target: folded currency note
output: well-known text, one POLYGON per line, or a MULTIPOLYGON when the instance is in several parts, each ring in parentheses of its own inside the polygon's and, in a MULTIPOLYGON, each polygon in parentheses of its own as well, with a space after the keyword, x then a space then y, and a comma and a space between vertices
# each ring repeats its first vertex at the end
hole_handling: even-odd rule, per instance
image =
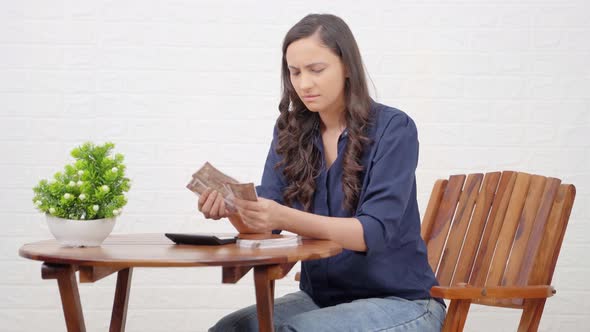
POLYGON ((236 180, 220 171, 208 162, 206 162, 203 166, 192 175, 192 180, 188 183, 186 187, 197 195, 201 195, 208 188, 212 188, 221 194, 227 206, 229 211, 235 211, 235 208, 233 200, 235 198, 252 201, 257 201, 257 196, 254 184, 252 183, 240 183, 236 180))
POLYGON ((244 237, 242 234, 237 240, 237 246, 243 248, 259 249, 272 248, 276 248, 291 247, 298 246, 302 244, 302 236, 283 235, 279 235, 273 234, 272 237, 262 238, 255 238, 257 237, 250 238, 244 237))

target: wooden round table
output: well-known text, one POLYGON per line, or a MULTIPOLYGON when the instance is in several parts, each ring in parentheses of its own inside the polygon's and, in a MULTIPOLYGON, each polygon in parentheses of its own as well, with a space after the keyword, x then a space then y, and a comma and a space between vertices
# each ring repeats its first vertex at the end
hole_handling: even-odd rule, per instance
POLYGON ((273 331, 274 281, 284 277, 298 261, 314 260, 333 256, 343 251, 340 245, 326 240, 304 239, 298 247, 259 249, 241 248, 233 244, 214 246, 177 245, 162 234, 123 234, 110 236, 100 247, 80 248, 63 247, 55 240, 42 241, 23 245, 19 251, 21 257, 42 261, 42 279, 57 279, 68 331, 86 331, 75 274, 78 270, 80 282, 94 282, 116 272, 118 273, 116 290, 111 319, 110 331, 124 331, 124 330, 133 267, 177 267, 222 266, 222 283, 237 283, 250 269, 254 268, 254 276, 258 316, 260 331, 273 331))

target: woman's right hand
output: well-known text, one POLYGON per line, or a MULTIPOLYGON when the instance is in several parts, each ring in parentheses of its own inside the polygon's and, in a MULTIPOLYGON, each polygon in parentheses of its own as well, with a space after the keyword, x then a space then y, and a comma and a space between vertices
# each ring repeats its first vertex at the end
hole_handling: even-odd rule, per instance
POLYGON ((198 210, 203 213, 204 217, 209 219, 218 220, 229 216, 229 213, 226 209, 224 199, 220 193, 215 190, 209 188, 201 194, 198 200, 198 210))
POLYGON ((198 208, 200 212, 202 212, 205 218, 217 220, 224 218, 228 218, 236 230, 240 233, 258 233, 246 225, 245 225, 237 212, 233 213, 227 210, 225 204, 223 196, 215 190, 209 188, 200 195, 198 202, 198 208))

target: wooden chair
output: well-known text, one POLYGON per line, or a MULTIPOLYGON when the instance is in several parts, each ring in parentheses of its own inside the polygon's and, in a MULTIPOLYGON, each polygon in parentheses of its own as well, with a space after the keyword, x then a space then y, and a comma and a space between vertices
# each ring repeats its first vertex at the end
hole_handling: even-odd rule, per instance
POLYGON ((562 184, 559 179, 509 171, 484 174, 456 175, 436 181, 427 208, 422 225, 422 236, 427 244, 429 262, 441 286, 432 287, 430 295, 451 300, 444 325, 443 331, 462 331, 471 303, 523 309, 518 331, 537 331, 546 299, 556 293, 550 285, 575 196, 575 187, 570 184, 562 184))
MULTIPOLYGON (((550 285, 575 196, 575 187, 570 184, 562 184, 559 179, 509 171, 482 174, 456 175, 436 181, 427 208, 422 225, 422 236, 428 246, 428 260, 441 286, 431 288, 431 296, 451 300, 442 331, 462 331, 465 323, 470 305, 477 304, 523 309, 518 331, 537 331, 546 299, 556 293, 550 285)), ((294 278, 299 281, 299 272, 294 278)))

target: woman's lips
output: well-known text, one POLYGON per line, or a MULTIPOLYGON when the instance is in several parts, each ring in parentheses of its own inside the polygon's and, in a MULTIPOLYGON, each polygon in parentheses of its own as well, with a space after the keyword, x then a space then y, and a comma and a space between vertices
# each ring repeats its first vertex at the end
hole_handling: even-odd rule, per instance
POLYGON ((313 101, 319 97, 319 95, 307 95, 303 96, 304 101, 313 101))

